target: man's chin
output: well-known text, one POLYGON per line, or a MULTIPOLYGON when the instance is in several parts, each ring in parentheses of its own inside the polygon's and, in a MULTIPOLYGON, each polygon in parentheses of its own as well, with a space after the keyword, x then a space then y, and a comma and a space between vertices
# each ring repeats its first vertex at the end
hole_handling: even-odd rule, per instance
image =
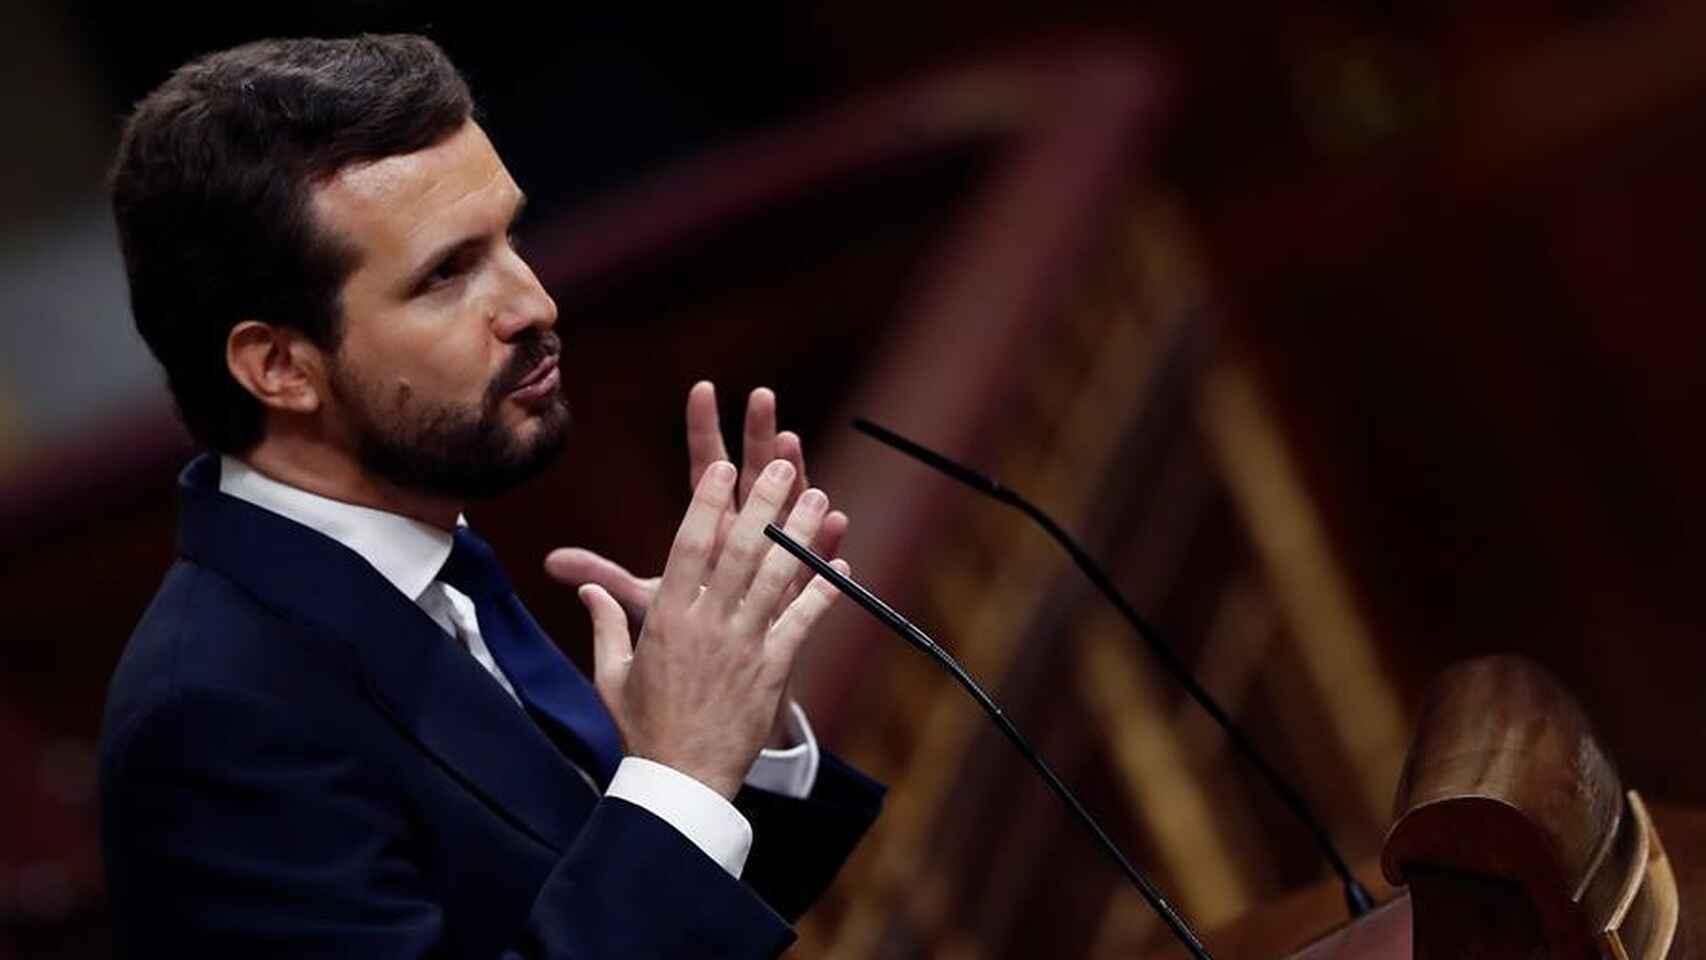
POLYGON ((505 466, 494 469, 493 473, 503 478, 484 493, 488 496, 496 495, 545 471, 557 461, 566 446, 570 424, 569 410, 565 401, 531 413, 509 430, 509 454, 501 459, 505 466))
POLYGON ((509 426, 508 432, 514 449, 530 452, 552 447, 550 455, 552 460, 564 443, 571 419, 567 401, 559 396, 556 402, 540 407, 520 407, 509 426))
POLYGON ((436 496, 468 500, 490 499, 548 470, 566 446, 570 419, 567 403, 554 404, 508 422, 487 420, 484 424, 442 425, 406 440, 378 430, 365 431, 360 456, 365 469, 404 488, 436 496))

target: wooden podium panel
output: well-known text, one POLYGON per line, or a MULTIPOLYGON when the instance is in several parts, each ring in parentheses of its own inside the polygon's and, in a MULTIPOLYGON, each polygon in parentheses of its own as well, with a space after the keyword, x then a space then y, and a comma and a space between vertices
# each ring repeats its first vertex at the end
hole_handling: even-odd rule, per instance
MULTIPOLYGON (((1706 808, 1648 803, 1623 785, 1575 702, 1541 667, 1517 657, 1488 657, 1456 666, 1440 677, 1424 711, 1397 793, 1395 821, 1383 851, 1382 874, 1402 889, 1385 891, 1381 907, 1347 924, 1334 882, 1255 910, 1207 938, 1219 958, 1288 956, 1300 960, 1656 960, 1688 960, 1695 955, 1690 931, 1706 913, 1706 808)), ((1155 957, 1185 955, 1174 947, 1155 957)))
MULTIPOLYGON (((1266 904, 1223 927, 1205 932, 1205 941, 1218 960, 1262 960, 1282 956, 1300 960, 1410 960, 1413 918, 1407 893, 1377 884, 1373 885, 1384 903, 1359 927, 1345 925, 1342 891, 1336 882, 1326 881, 1266 904)), ((1649 802, 1649 812, 1672 857, 1683 919, 1706 918, 1706 807, 1649 802)), ((1177 945, 1168 945, 1145 955, 1144 960, 1184 960, 1186 953, 1177 945)), ((1358 875, 1372 881, 1378 873, 1374 863, 1359 864, 1358 875)), ((1695 948, 1697 934, 1683 946, 1695 948)))

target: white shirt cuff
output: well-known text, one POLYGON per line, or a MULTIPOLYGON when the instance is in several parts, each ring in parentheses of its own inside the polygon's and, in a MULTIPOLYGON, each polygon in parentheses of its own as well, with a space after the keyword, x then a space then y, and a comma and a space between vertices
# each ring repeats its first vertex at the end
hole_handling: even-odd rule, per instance
POLYGON ((657 762, 630 755, 622 759, 606 791, 606 796, 625 800, 643 808, 664 820, 735 878, 740 877, 751 848, 753 836, 751 825, 733 805, 721 795, 694 778, 657 762))
POLYGON ((819 769, 820 753, 818 744, 804 712, 797 702, 790 701, 789 710, 786 715, 790 736, 796 745, 785 749, 762 749, 744 780, 747 785, 797 799, 804 799, 811 793, 819 769))

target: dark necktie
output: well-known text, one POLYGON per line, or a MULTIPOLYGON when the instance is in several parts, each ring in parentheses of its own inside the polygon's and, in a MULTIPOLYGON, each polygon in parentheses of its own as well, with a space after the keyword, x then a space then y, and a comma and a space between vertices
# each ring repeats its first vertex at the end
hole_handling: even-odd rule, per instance
POLYGON ((595 688, 542 631, 516 595, 490 546, 464 525, 455 531, 453 550, 437 578, 468 595, 474 601, 480 635, 522 702, 534 716, 559 725, 569 736, 551 738, 602 783, 607 785, 623 755, 620 735, 595 688))

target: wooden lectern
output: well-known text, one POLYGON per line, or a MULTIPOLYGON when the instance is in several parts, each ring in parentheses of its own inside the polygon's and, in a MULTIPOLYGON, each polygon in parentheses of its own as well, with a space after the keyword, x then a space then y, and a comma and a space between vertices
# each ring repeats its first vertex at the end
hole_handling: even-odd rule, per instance
MULTIPOLYGON (((1428 960, 1567 958, 1574 960, 1679 960, 1693 957, 1688 928, 1697 922, 1680 887, 1654 817, 1635 790, 1625 788, 1576 704, 1542 668, 1517 657, 1490 657, 1455 666, 1438 680, 1426 704, 1397 791, 1394 820, 1380 862, 1387 881, 1406 889, 1398 897, 1292 955, 1299 960, 1421 958, 1428 960)), ((1699 820, 1677 815, 1678 832, 1688 841, 1703 839, 1699 820)))

